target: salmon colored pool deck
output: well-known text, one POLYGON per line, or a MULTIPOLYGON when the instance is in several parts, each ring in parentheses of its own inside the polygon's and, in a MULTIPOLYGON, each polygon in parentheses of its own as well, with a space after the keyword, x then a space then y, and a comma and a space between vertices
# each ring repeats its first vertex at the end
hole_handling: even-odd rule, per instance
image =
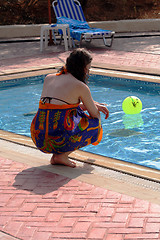
MULTIPOLYGON (((25 137, 0 131, 0 234, 0 239, 7 240, 13 240, 17 239, 26 240, 66 240, 84 239, 89 240, 160 240, 160 171, 154 171, 148 168, 144 169, 150 177, 138 176, 132 172, 127 173, 121 170, 114 169, 114 162, 110 162, 109 167, 98 164, 100 160, 96 155, 88 157, 89 161, 85 161, 84 152, 78 151, 75 153, 80 157, 70 156, 75 159, 78 166, 74 169, 62 166, 51 166, 49 163, 50 155, 46 155, 37 150, 33 145, 30 138, 25 137)), ((133 77, 138 77, 142 75, 152 81, 160 82, 160 34, 155 35, 136 37, 115 38, 112 49, 105 48, 98 40, 94 45, 87 46, 92 53, 93 57, 93 62, 92 66, 96 71, 97 68, 104 68, 110 74, 124 75, 133 74, 133 77)), ((41 70, 48 72, 57 66, 63 65, 65 60, 69 53, 64 51, 64 46, 52 46, 47 48, 45 52, 40 53, 40 44, 38 41, 26 42, 7 42, 0 43, 0 80, 15 78, 37 73, 41 70)), ((123 163, 117 162, 116 164, 123 165, 123 163)), ((136 166, 132 166, 137 172, 136 166)))

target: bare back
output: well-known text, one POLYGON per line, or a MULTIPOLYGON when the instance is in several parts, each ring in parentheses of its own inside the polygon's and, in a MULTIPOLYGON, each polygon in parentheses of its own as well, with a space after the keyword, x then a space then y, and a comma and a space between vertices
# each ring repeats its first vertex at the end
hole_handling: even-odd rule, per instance
POLYGON ((88 86, 84 83, 78 80, 73 76, 69 73, 68 73, 57 76, 55 75, 57 74, 51 74, 46 76, 43 87, 41 98, 46 97, 54 98, 58 98, 60 100, 54 99, 52 99, 50 103, 58 105, 62 105, 64 104, 63 100, 69 104, 74 104, 82 102, 84 106, 84 109, 88 111, 91 116, 99 118, 100 116, 99 112, 92 98, 91 93, 88 86))
MULTIPOLYGON (((65 74, 63 74, 59 76, 56 76, 56 74, 53 74, 47 75, 44 81, 43 89, 41 97, 46 97, 57 98, 61 100, 65 101, 71 104, 79 103, 80 101, 80 96, 77 90, 80 86, 83 83, 78 80, 69 73, 65 74)), ((60 105, 64 104, 63 102, 55 99, 52 99, 51 102, 52 104, 56 104, 60 105)))

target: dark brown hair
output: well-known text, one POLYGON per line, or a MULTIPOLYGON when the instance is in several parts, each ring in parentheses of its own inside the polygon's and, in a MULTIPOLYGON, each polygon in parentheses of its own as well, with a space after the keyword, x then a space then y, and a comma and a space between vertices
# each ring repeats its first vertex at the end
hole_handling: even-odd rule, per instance
POLYGON ((66 66, 67 72, 71 73, 74 77, 83 82, 86 83, 86 77, 85 68, 90 62, 91 64, 92 58, 89 52, 86 50, 82 48, 78 48, 74 50, 73 51, 69 56, 66 61, 66 66))

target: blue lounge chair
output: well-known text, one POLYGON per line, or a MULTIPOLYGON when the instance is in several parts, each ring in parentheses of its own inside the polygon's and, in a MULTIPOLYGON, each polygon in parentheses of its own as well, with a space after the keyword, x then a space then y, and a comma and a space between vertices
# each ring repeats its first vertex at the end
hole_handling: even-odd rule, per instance
MULTIPOLYGON (((70 34, 72 38, 73 42, 73 46, 75 46, 74 41, 74 39, 78 40, 81 46, 82 39, 83 40, 91 42, 92 39, 97 38, 102 38, 104 42, 105 46, 111 47, 112 45, 115 32, 114 31, 99 29, 101 28, 91 28, 86 21, 80 2, 77 0, 54 0, 52 4, 56 16, 57 22, 57 24, 69 24, 70 30, 70 34), (106 39, 110 39, 110 42, 106 41, 106 39)), ((59 33, 62 34, 62 32, 59 33)))

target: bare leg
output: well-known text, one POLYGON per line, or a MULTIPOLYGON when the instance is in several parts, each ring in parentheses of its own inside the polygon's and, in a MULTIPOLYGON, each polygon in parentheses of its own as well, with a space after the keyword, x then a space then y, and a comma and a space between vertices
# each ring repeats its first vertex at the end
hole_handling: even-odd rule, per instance
POLYGON ((53 155, 50 161, 51 164, 54 165, 58 164, 68 166, 73 168, 76 167, 76 163, 72 161, 71 162, 68 158, 68 155, 72 152, 65 152, 67 153, 57 154, 53 154, 53 155))

